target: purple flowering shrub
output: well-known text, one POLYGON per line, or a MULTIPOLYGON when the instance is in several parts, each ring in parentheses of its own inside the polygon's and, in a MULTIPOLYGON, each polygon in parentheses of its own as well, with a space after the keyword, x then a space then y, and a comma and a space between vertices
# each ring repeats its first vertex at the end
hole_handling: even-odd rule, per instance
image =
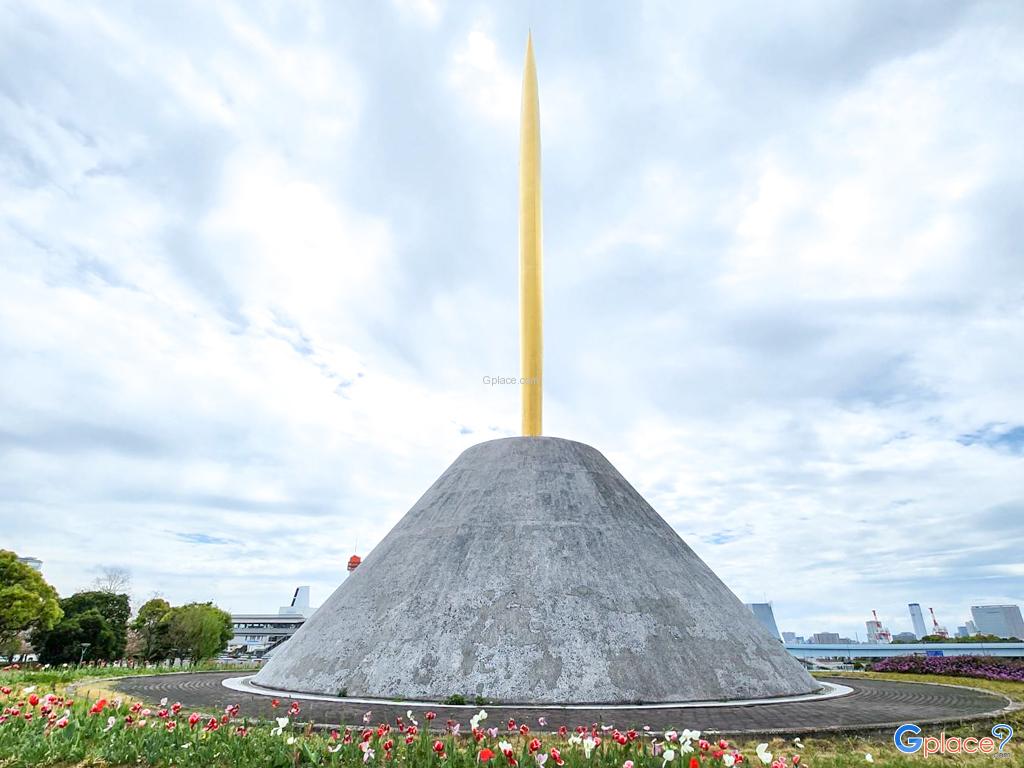
POLYGON ((977 678, 1002 681, 1024 682, 1024 660, 1002 657, 980 656, 949 656, 939 657, 911 656, 886 657, 871 664, 871 670, 877 672, 888 672, 944 675, 977 678))

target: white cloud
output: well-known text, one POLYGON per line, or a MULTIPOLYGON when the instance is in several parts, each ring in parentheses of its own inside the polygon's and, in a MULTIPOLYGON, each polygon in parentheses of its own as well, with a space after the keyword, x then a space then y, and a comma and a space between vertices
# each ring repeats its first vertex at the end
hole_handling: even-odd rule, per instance
POLYGON ((354 547, 365 554, 465 445, 515 431, 517 392, 481 384, 482 375, 515 373, 515 169, 523 36, 532 25, 538 57, 545 156, 547 428, 600 448, 744 599, 773 598, 782 629, 860 631, 872 607, 897 630, 908 624, 902 605, 917 599, 954 627, 972 602, 1024 600, 1019 590, 1021 440, 1020 348, 1020 142, 1021 18, 993 6, 928 10, 905 35, 889 9, 788 7, 783 22, 725 7, 678 15, 671 6, 645 8, 644 14, 502 7, 459 19, 435 3, 399 3, 392 20, 373 9, 312 4, 269 10, 240 5, 119 11, 53 3, 3 10, 7 42, 0 56, 0 452, 0 503, 11 547, 44 558, 46 574, 65 592, 87 583, 96 564, 120 563, 133 569, 140 597, 159 589, 175 600, 213 598, 234 609, 275 608, 298 582, 312 583, 318 601, 335 586, 354 547))

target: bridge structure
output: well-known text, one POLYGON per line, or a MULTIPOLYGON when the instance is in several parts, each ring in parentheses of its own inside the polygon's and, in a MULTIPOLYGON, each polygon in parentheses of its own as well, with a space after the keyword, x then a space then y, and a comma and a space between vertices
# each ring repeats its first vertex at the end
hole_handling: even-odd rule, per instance
POLYGON ((794 656, 801 659, 826 658, 878 658, 911 655, 951 656, 968 655, 1010 657, 1024 658, 1024 642, 1008 642, 1006 643, 893 643, 889 644, 843 643, 813 644, 786 643, 785 647, 794 656))

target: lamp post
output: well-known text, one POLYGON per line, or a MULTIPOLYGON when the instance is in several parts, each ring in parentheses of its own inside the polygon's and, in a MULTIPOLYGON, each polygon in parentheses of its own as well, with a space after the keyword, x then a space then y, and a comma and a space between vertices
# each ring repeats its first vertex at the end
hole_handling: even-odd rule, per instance
POLYGON ((84 661, 84 656, 88 648, 90 647, 91 643, 83 642, 81 645, 81 649, 79 665, 80 667, 84 661))

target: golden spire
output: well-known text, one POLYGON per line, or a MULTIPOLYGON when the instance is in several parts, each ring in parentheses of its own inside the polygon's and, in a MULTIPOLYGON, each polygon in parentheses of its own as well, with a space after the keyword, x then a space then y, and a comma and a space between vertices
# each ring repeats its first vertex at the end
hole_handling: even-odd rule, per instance
POLYGON ((520 267, 520 306, 522 405, 522 431, 524 436, 539 436, 542 432, 543 307, 542 302, 542 220, 540 135, 538 87, 531 34, 528 39, 523 77, 520 136, 520 202, 519 225, 520 267))

